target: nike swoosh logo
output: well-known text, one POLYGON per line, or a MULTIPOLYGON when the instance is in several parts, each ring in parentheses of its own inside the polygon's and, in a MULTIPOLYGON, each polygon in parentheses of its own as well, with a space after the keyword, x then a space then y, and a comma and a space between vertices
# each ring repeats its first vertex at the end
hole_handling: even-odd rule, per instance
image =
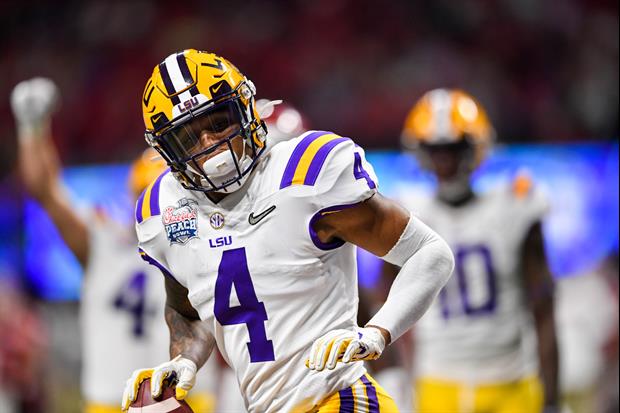
POLYGON ((248 221, 250 225, 255 225, 276 209, 276 205, 273 205, 267 209, 259 214, 255 216, 253 212, 248 216, 248 221))
POLYGON ((213 94, 217 93, 220 88, 222 87, 223 83, 219 83, 218 85, 217 83, 217 87, 213 86, 212 89, 213 94))

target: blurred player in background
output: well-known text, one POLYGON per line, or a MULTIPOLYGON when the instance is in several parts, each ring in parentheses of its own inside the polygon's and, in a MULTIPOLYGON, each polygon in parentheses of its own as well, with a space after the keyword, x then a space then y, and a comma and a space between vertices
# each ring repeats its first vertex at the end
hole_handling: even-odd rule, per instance
POLYGON ((421 166, 433 172, 439 183, 434 197, 411 196, 401 201, 445 239, 453 250, 456 262, 454 274, 428 312, 416 325, 414 333, 416 413, 475 412, 537 412, 543 410, 543 388, 545 408, 554 412, 558 401, 558 359, 554 322, 554 284, 545 259, 541 222, 548 205, 526 176, 520 176, 509 186, 484 194, 474 193, 471 184, 471 175, 483 160, 494 137, 493 129, 482 106, 472 97, 460 90, 436 89, 425 94, 413 107, 406 119, 402 137, 404 146, 415 151, 421 166))
POLYGON ((610 388, 618 389, 618 307, 617 284, 618 269, 616 259, 609 257, 597 268, 589 272, 560 278, 557 283, 556 315, 560 356, 560 386, 562 393, 562 400, 567 413, 586 413, 619 411, 610 388), (616 409, 611 408, 615 403, 616 409))
MULTIPOLYGON (((142 261, 137 253, 137 241, 133 227, 115 221, 97 208, 84 211, 77 211, 61 181, 61 165, 51 137, 51 117, 58 104, 59 95, 56 85, 49 79, 35 78, 18 83, 12 92, 11 103, 17 125, 19 150, 19 167, 25 189, 46 211, 59 231, 62 238, 84 269, 80 311, 82 354, 81 388, 85 403, 84 411, 88 413, 119 412, 118 404, 126 377, 137 367, 160 360, 167 355, 169 338, 164 319, 165 292, 158 271, 142 261)), ((165 164, 154 150, 147 150, 132 164, 128 185, 134 198, 165 169, 165 164)), ((197 412, 209 411, 213 401, 211 396, 203 394, 193 401, 197 412)))
POLYGON ((328 132, 312 131, 274 146, 266 153, 267 131, 255 107, 255 87, 236 67, 220 56, 191 49, 170 55, 156 67, 146 85, 142 101, 147 141, 164 156, 172 170, 153 183, 138 201, 136 214, 138 236, 143 255, 164 272, 167 294, 166 317, 171 333, 171 360, 151 369, 137 370, 127 382, 122 406, 126 410, 135 398, 141 381, 151 376, 152 395, 159 396, 165 376, 176 373, 176 398, 182 398, 193 385, 196 369, 208 359, 215 345, 235 371, 248 412, 398 411, 390 397, 367 375, 362 360, 379 358, 385 346, 405 332, 428 307, 452 271, 453 257, 445 242, 403 208, 378 194, 375 173, 365 160, 364 151, 349 139, 328 132), (357 326, 356 244, 402 267, 387 300, 365 327, 357 326))
POLYGON ((46 395, 43 371, 47 360, 49 339, 46 328, 37 308, 33 305, 33 301, 28 299, 13 283, 0 279, 0 412, 5 413, 36 412, 45 411, 46 395))

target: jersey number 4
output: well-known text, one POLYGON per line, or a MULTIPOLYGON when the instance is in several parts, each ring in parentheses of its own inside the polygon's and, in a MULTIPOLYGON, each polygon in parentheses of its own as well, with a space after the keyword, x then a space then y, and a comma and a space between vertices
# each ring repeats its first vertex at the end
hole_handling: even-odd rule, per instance
POLYGON ((127 312, 131 316, 133 320, 132 332, 135 337, 143 337, 145 334, 144 327, 146 316, 151 315, 147 309, 145 295, 147 278, 145 272, 137 272, 131 276, 127 282, 119 290, 114 299, 113 303, 114 307, 118 310, 127 312))
POLYGON ((275 361, 273 342, 267 339, 265 325, 264 323, 268 318, 264 304, 258 300, 248 268, 245 248, 238 248, 224 251, 221 260, 215 287, 215 293, 214 314, 219 323, 224 326, 228 325, 245 324, 248 330, 250 340, 247 344, 251 362, 275 361), (230 300, 233 286, 234 286, 240 305, 231 307, 230 300))

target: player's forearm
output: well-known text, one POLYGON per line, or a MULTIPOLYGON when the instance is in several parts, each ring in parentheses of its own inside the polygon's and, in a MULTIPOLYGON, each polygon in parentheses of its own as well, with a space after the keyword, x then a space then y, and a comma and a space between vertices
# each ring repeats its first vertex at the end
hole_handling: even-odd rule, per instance
POLYGON ((190 319, 184 316, 168 305, 165 306, 165 317, 170 333, 170 355, 171 359, 179 355, 191 360, 200 368, 207 360, 214 346, 213 338, 206 330, 200 319, 190 319))
POLYGON ((389 332, 391 340, 395 340, 411 327, 426 311, 449 278, 454 266, 453 254, 447 244, 432 230, 413 216, 403 234, 397 243, 383 259, 394 264, 402 266, 390 290, 387 300, 367 325, 381 327, 389 332))
POLYGON ((534 310, 534 314, 538 339, 538 349, 541 377, 543 382, 545 397, 545 405, 550 406, 558 406, 558 385, 559 387, 558 373, 559 367, 558 354, 553 307, 553 299, 550 298, 544 302, 539 303, 534 310))
POLYGON ((64 188, 59 187, 53 190, 56 192, 47 202, 41 204, 58 230, 63 240, 67 246, 73 253, 84 268, 88 264, 90 245, 90 237, 88 228, 84 220, 78 214, 70 203, 68 195, 64 193, 64 188))

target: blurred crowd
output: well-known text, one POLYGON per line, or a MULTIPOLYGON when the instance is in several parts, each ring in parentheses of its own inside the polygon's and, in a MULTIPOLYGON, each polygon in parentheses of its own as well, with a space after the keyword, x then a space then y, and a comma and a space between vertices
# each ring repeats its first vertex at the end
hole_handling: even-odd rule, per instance
MULTIPOLYGON (((16 82, 35 76, 51 77, 62 91, 62 110, 53 118, 54 140, 64 165, 130 161, 145 148, 140 105, 144 85, 154 65, 171 52, 189 47, 213 51, 230 59, 258 86, 258 97, 287 100, 302 110, 310 127, 329 130, 351 137, 366 149, 398 148, 403 121, 412 104, 426 91, 437 87, 460 87, 477 97, 487 110, 501 142, 565 142, 618 139, 618 1, 606 0, 560 0, 552 2, 529 0, 438 0, 374 2, 367 0, 290 0, 203 2, 191 0, 180 3, 141 0, 114 2, 96 0, 55 2, 6 0, 0 3, 0 120, 5 126, 0 133, 0 200, 7 211, 4 217, 20 228, 21 190, 14 177, 8 177, 16 161, 17 145, 8 96, 16 82)), ((44 316, 49 305, 21 292, 22 285, 4 284, 10 269, 0 266, 0 411, 44 411, 51 399, 77 399, 79 395, 54 396, 55 389, 76 387, 75 377, 50 380, 49 374, 63 369, 52 364, 78 360, 78 350, 68 345, 67 320, 75 325, 76 302, 53 325, 44 316)), ((596 411, 617 410, 618 310, 617 254, 590 277, 581 277, 562 285, 564 311, 557 317, 573 347, 563 350, 573 358, 562 362, 579 368, 579 355, 592 354, 598 358, 589 364, 596 367, 589 382, 565 381, 565 393, 586 391, 587 406, 602 406, 596 411), (592 306, 607 300, 607 311, 594 321, 573 315, 572 296, 589 299, 592 306), (588 343, 580 333, 585 328, 597 329, 588 343)), ((4 249, 17 257, 24 241, 13 227, 0 232, 4 249)), ((571 378, 584 379, 580 369, 573 369, 571 378)), ((71 366, 66 374, 70 377, 80 366, 71 366)))
MULTIPOLYGON (((374 2, 366 0, 181 2, 107 2, 91 1, 5 1, 0 4, 0 63, 3 73, 0 89, 0 120, 11 126, 8 97, 12 84, 37 74, 55 78, 63 92, 63 110, 55 125, 61 156, 69 164, 130 159, 143 145, 139 100, 153 65, 173 51, 189 47, 212 50, 231 59, 259 86, 259 97, 287 99, 306 112, 312 125, 350 136, 367 148, 396 147, 405 114, 422 92, 438 86, 461 87, 478 97, 488 109, 502 141, 565 141, 614 138, 618 136, 618 3, 610 0, 564 0, 553 2, 513 0, 491 1, 455 1, 447 0, 374 2)), ((3 128, 3 141, 11 141, 12 128, 3 128)))

